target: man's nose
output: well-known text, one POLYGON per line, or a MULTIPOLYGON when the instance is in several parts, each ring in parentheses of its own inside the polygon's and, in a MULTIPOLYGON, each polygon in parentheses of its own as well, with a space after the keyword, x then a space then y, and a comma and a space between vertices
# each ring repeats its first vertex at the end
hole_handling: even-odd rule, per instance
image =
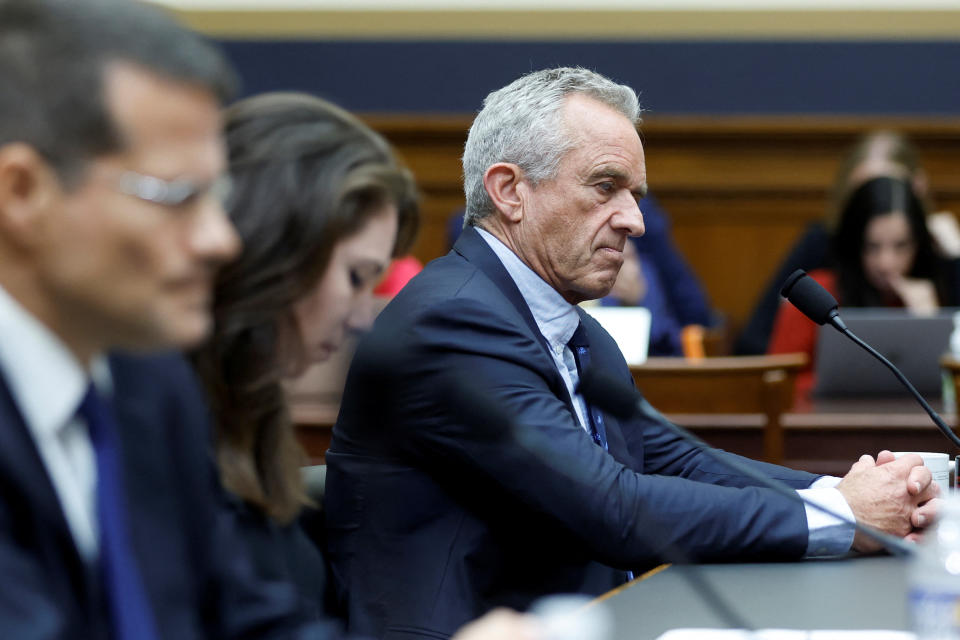
POLYGON ((631 191, 623 190, 618 197, 617 210, 614 214, 611 220, 612 226, 616 229, 626 231, 627 235, 634 236, 642 236, 645 231, 643 216, 637 201, 631 191))
POLYGON ((225 263, 237 256, 242 248, 242 242, 221 203, 216 198, 207 198, 204 202, 198 205, 200 209, 194 222, 190 237, 191 245, 196 254, 209 261, 219 264, 225 263))

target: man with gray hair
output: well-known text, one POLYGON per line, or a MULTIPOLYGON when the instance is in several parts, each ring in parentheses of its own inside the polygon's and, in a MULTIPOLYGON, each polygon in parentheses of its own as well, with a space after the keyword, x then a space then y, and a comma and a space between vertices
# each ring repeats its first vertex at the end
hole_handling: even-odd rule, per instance
MULTIPOLYGON (((348 609, 350 629, 381 637, 444 638, 464 621, 500 604, 525 609, 535 598, 555 591, 599 594, 623 582, 629 571, 670 559, 675 550, 694 561, 795 558, 877 548, 845 523, 757 485, 673 435, 655 409, 624 421, 588 405, 575 391, 582 367, 596 367, 627 382, 631 375, 613 339, 576 304, 605 295, 615 283, 627 238, 645 231, 638 204, 647 187, 644 151, 636 127, 639 111, 635 92, 586 69, 564 68, 534 72, 489 95, 470 131, 463 158, 467 210, 465 230, 450 254, 429 264, 388 306, 354 358, 328 456, 327 513, 331 558, 348 609), (470 390, 494 400, 495 409, 448 381, 467 375, 470 390), (370 405, 370 391, 383 390, 383 401, 370 405)), ((877 462, 865 455, 844 479, 825 478, 753 461, 743 462, 848 516, 903 537, 933 519, 936 489, 918 457, 893 462, 885 451, 877 462)))

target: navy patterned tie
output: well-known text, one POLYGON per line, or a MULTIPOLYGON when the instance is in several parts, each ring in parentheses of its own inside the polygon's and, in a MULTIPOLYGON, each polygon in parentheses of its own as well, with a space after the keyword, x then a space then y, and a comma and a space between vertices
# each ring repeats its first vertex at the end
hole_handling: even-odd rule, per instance
MULTIPOLYGON (((590 358, 589 345, 584 327, 581 321, 568 344, 574 355, 578 373, 581 378, 584 371, 590 364, 590 358)), ((602 412, 594 408, 584 401, 588 418, 590 425, 591 435, 595 443, 607 451, 608 445, 602 412)), ((633 571, 625 571, 625 578, 627 582, 634 580, 633 571)))
POLYGON ((96 507, 100 536, 100 550, 99 569, 108 605, 113 639, 118 640, 157 640, 159 636, 136 559, 131 546, 122 475, 117 426, 109 406, 99 396, 95 387, 90 384, 78 410, 78 415, 86 422, 95 455, 97 472, 96 507))
MULTIPOLYGON (((582 377, 583 373, 590 365, 590 358, 589 345, 584 327, 581 321, 568 344, 573 353, 577 368, 578 376, 582 377)), ((604 421, 602 413, 584 401, 591 435, 596 444, 608 450, 604 421)))

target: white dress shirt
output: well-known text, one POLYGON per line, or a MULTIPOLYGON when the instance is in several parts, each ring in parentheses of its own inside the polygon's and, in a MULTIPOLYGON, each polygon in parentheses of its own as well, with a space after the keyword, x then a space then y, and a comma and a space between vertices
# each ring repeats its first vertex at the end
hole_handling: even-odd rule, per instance
MULTIPOLYGON (((86 426, 76 413, 90 380, 90 376, 60 339, 35 318, 0 286, 0 367, 42 459, 81 557, 88 561, 95 559, 98 552, 98 537, 95 501, 96 464, 93 450, 86 426)), ((91 368, 99 388, 108 383, 109 373, 104 358, 97 358, 91 368)))
MULTIPOLYGON (((580 321, 576 309, 497 238, 477 226, 477 231, 498 257, 517 286, 529 307, 540 331, 549 344, 555 363, 571 397, 581 426, 588 433, 585 403, 581 395, 573 392, 579 379, 572 350, 567 345, 580 321)), ((805 503, 808 532, 807 556, 823 556, 844 554, 850 550, 855 532, 852 524, 855 518, 847 502, 836 488, 841 478, 826 476, 819 478, 806 489, 798 490, 798 494, 839 514, 845 516, 847 520, 839 520, 805 503)))

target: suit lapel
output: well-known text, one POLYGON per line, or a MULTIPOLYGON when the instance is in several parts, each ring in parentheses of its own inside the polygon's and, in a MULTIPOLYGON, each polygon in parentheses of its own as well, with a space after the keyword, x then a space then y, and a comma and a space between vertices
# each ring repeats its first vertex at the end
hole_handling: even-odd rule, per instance
POLYGON ((540 331, 529 307, 516 284, 498 257, 479 233, 472 227, 468 227, 463 230, 453 249, 481 271, 495 284, 524 320, 531 334, 540 344, 547 364, 545 369, 556 394, 564 400, 576 425, 578 421, 570 394, 557 368, 548 342, 540 331))
POLYGON ((89 594, 90 576, 75 544, 57 495, 35 443, 6 383, 4 377, 0 373, 0 432, 3 442, 0 448, 0 481, 9 500, 22 501, 23 511, 18 517, 24 517, 27 513, 35 520, 39 535, 51 535, 61 558, 55 562, 64 564, 76 595, 89 594))
POLYGON ((539 329, 530 309, 516 284, 500 260, 487 243, 473 227, 466 227, 459 237, 453 249, 483 272, 500 290, 506 298, 517 310, 526 323, 532 334, 537 337, 547 356, 552 360, 549 346, 539 329))

